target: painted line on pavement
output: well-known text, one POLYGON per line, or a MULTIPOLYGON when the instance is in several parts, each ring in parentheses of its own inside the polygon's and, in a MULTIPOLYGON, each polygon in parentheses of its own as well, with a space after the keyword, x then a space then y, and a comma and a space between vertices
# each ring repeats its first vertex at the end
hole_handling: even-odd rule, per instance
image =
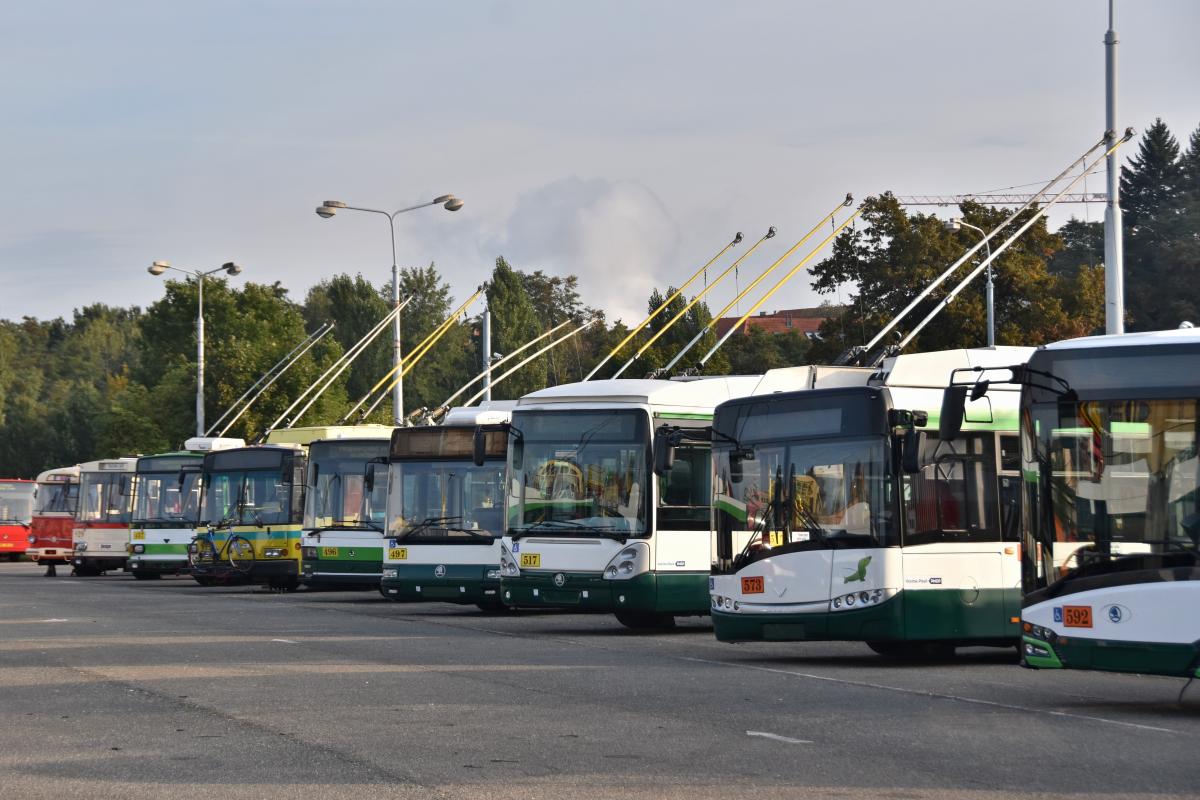
POLYGON ((775 674, 806 678, 839 684, 888 691, 905 694, 949 700, 1010 710, 1096 722, 1147 731, 1181 734, 1178 730, 1088 715, 1018 705, 925 690, 912 689, 868 682, 843 679, 803 672, 758 666, 754 665, 684 656, 675 656, 681 660, 714 665, 746 669, 775 674))
POLYGON ((752 737, 759 737, 773 740, 791 744, 813 744, 814 742, 810 740, 805 740, 788 737, 768 732, 756 731, 747 730, 746 735, 752 737))

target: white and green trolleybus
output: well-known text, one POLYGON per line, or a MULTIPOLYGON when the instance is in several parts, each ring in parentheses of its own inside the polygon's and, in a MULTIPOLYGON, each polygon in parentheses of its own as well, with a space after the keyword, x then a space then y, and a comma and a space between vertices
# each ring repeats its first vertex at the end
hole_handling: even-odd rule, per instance
POLYGON ((689 441, 676 448, 673 468, 655 480, 652 432, 662 426, 698 430, 710 426, 714 407, 731 398, 750 394, 761 381, 758 376, 665 380, 597 380, 547 388, 522 397, 513 411, 508 444, 505 532, 500 553, 502 600, 510 606, 567 608, 614 612, 621 623, 633 628, 673 626, 675 616, 706 614, 709 606, 707 586, 712 544, 709 527, 710 453, 708 441, 689 441))
POLYGON ((513 402, 495 401, 480 407, 452 408, 441 424, 434 426, 399 428, 393 432, 389 459, 387 528, 389 537, 380 590, 385 598, 398 601, 438 601, 476 605, 487 611, 503 607, 500 597, 500 560, 508 428, 513 402))
POLYGON ((966 408, 962 434, 954 441, 940 441, 936 435, 943 392, 956 368, 1021 362, 1029 348, 997 348, 903 355, 887 359, 865 385, 762 395, 732 401, 718 407, 713 426, 714 497, 713 519, 718 547, 710 585, 714 633, 722 641, 860 640, 884 655, 946 654, 963 645, 1015 645, 1019 637, 1020 584, 1018 542, 1017 391, 997 391, 966 408))
POLYGON ((189 567, 188 547, 195 535, 195 526, 199 519, 202 462, 205 452, 244 446, 243 439, 194 437, 187 440, 182 451, 138 457, 135 471, 135 496, 128 548, 128 569, 136 579, 160 578, 164 574, 174 574, 187 571, 189 567))
POLYGON ((384 556, 387 479, 387 460, 391 428, 386 426, 364 426, 360 438, 321 439, 309 445, 307 482, 302 539, 302 583, 311 587, 377 588, 382 574, 384 556))
POLYGON ((1200 467, 1200 328, 1159 332, 1082 338, 1039 347, 1020 376, 1023 486, 1023 663, 1028 667, 1086 669, 1200 677, 1200 467))

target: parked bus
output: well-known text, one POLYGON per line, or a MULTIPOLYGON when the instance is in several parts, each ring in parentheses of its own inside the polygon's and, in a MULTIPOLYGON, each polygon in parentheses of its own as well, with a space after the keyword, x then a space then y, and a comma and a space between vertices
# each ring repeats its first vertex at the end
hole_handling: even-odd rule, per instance
POLYGON ((365 437, 313 441, 309 448, 302 540, 302 582, 308 586, 378 588, 383 568, 384 531, 386 509, 388 436, 392 429, 385 426, 372 426, 380 429, 365 437))
POLYGON ((485 610, 504 608, 500 595, 500 539, 503 533, 503 504, 507 433, 513 402, 498 401, 475 407, 451 409, 440 426, 398 428, 392 435, 388 469, 387 545, 380 590, 385 598, 400 601, 440 601, 476 605, 485 610), (474 439, 479 426, 481 464, 475 465, 474 439))
POLYGON ((183 451, 141 457, 137 460, 134 510, 130 526, 129 569, 136 579, 160 578, 164 574, 175 574, 186 571, 189 566, 188 547, 195 535, 195 528, 199 518, 202 458, 206 452, 244 446, 243 440, 202 437, 193 437, 185 442, 183 451))
POLYGON ((1022 468, 1024 478, 1022 656, 1028 667, 1084 669, 1200 677, 1200 517, 1200 376, 1200 328, 1161 332, 1080 338, 1038 348, 1021 376, 1022 468))
POLYGON ((714 407, 728 399, 752 393, 760 377, 722 377, 679 381, 618 379, 583 382, 544 389, 521 398, 512 413, 507 456, 506 529, 501 548, 502 601, 511 606, 555 607, 614 612, 621 623, 632 628, 672 627, 675 616, 705 614, 709 607, 707 584, 711 558, 711 536, 709 530, 710 466, 708 441, 690 442, 678 448, 673 470, 661 480, 653 480, 652 431, 662 425, 701 430, 710 424, 714 407))
POLYGON ((305 481, 308 445, 317 440, 361 437, 371 429, 391 429, 384 426, 323 426, 271 430, 265 444, 208 453, 203 462, 201 515, 194 542, 188 547, 193 576, 200 584, 259 583, 284 592, 300 585, 305 481))
POLYGON ((71 560, 76 576, 95 576, 111 570, 122 570, 126 568, 137 458, 125 457, 121 458, 93 461, 80 464, 80 486, 73 533, 73 554, 71 560))
POLYGON ((936 437, 943 392, 956 368, 1021 362, 1031 352, 1028 348, 993 348, 896 356, 863 386, 765 395, 731 401, 718 407, 713 426, 714 490, 713 521, 717 536, 717 557, 711 582, 712 613, 716 638, 725 641, 780 640, 858 640, 884 655, 948 654, 962 645, 1014 646, 1019 636, 1019 580, 1017 436, 1017 391, 997 391, 966 409, 964 432, 952 442, 936 437))
POLYGON ((0 557, 6 557, 11 561, 18 561, 25 553, 29 545, 36 483, 32 481, 21 479, 0 479, 0 557))
POLYGON ((37 476, 35 504, 29 539, 28 557, 32 560, 47 566, 47 576, 55 575, 57 565, 68 563, 73 551, 73 541, 74 515, 77 508, 80 470, 78 465, 44 471, 37 476))

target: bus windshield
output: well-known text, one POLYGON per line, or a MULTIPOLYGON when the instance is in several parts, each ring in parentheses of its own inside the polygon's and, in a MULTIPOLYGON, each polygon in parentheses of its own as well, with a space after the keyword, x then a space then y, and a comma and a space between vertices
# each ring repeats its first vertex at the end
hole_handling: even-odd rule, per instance
POLYGON ((82 473, 80 485, 78 519, 83 522, 114 524, 126 523, 130 521, 132 509, 132 482, 133 474, 128 472, 82 473))
POLYGON ((509 463, 512 467, 507 504, 509 535, 520 535, 537 530, 568 534, 628 536, 644 536, 648 531, 648 461, 650 452, 648 414, 641 410, 515 411, 509 438, 509 463))
POLYGON ((1029 422, 1023 428, 1029 523, 1040 515, 1040 524, 1026 526, 1034 529, 1038 544, 1026 574, 1027 589, 1047 585, 1064 576, 1122 569, 1196 563, 1200 533, 1198 454, 1200 446, 1197 412, 1200 401, 1192 399, 1122 399, 1033 404, 1029 422))
POLYGON ((142 527, 193 527, 198 519, 200 495, 200 472, 198 462, 195 469, 138 473, 137 497, 133 517, 133 524, 142 527))
POLYGON ((715 481, 713 505, 718 537, 725 553, 741 552, 730 567, 735 571, 746 564, 773 554, 801 550, 878 547, 899 545, 885 436, 861 438, 789 440, 759 443, 739 449, 717 442, 714 446, 715 481))
POLYGON ((488 461, 479 468, 470 461, 444 460, 405 460, 391 462, 389 479, 388 514, 390 536, 412 542, 447 543, 466 543, 492 540, 502 533, 502 499, 505 464, 498 460, 488 461))
POLYGON ((17 524, 27 525, 32 521, 33 507, 34 484, 29 482, 5 481, 0 481, 0 524, 8 525, 17 524))
POLYGON ((292 485, 277 469, 215 471, 208 474, 204 484, 200 524, 222 527, 231 525, 258 526, 288 524, 291 520, 290 512, 292 485))
POLYGON ((352 442, 316 442, 310 448, 308 482, 303 526, 308 530, 323 530, 333 528, 365 528, 382 531, 386 510, 387 479, 386 464, 369 464, 371 459, 387 457, 389 440, 352 442), (369 467, 373 474, 373 486, 371 492, 366 489, 366 474, 369 467))
POLYGON ((35 513, 40 514, 49 514, 54 513, 73 514, 76 508, 78 496, 79 485, 76 481, 65 482, 49 482, 39 483, 37 489, 35 513))

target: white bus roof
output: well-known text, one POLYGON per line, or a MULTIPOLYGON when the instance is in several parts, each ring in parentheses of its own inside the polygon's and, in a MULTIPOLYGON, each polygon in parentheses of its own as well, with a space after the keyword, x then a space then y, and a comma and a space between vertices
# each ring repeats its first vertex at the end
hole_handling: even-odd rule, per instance
POLYGON ((876 373, 875 369, 867 367, 826 366, 822 365, 807 365, 768 370, 761 378, 751 394, 756 396, 780 392, 787 392, 812 389, 837 388, 866 385, 870 377, 876 373))
POLYGON ((78 467, 81 473, 127 472, 135 472, 137 457, 121 457, 120 458, 96 460, 82 463, 78 467))
POLYGON ((245 440, 238 438, 216 437, 191 437, 184 442, 183 450, 202 453, 216 450, 231 449, 245 446, 245 440))
POLYGON ((1200 328, 1184 328, 1158 331, 1073 338, 1045 345, 1037 349, 1050 351, 1097 348, 1132 347, 1177 344, 1200 344, 1200 328))
POLYGON ((706 377, 687 381, 677 381, 646 379, 611 379, 565 384, 533 392, 521 398, 517 403, 517 409, 567 404, 584 406, 610 404, 645 405, 683 410, 703 410, 707 413, 726 400, 750 395, 761 380, 761 376, 706 377))
POLYGON ((52 469, 44 471, 38 474, 35 482, 42 483, 65 482, 78 481, 80 473, 80 465, 71 465, 52 469))
POLYGON ((439 424, 443 426, 468 426, 498 424, 504 423, 511 420, 512 411, 519 401, 511 400, 504 401, 491 401, 482 403, 477 406, 461 407, 455 407, 450 409, 439 424))
MULTIPOLYGON (((882 384, 886 386, 922 387, 942 389, 949 385, 953 370, 974 367, 1003 367, 1027 363, 1036 348, 1028 347, 1000 346, 992 348, 959 349, 893 356, 885 360, 882 370, 882 384)), ((998 383, 994 387, 1000 391, 1009 388, 998 383)), ((1020 389, 1014 386, 1012 390, 1020 389)))
POLYGON ((265 440, 265 444, 289 444, 306 446, 317 440, 344 439, 390 439, 393 427, 388 425, 366 424, 362 425, 330 426, 311 426, 275 429, 269 432, 265 440))

